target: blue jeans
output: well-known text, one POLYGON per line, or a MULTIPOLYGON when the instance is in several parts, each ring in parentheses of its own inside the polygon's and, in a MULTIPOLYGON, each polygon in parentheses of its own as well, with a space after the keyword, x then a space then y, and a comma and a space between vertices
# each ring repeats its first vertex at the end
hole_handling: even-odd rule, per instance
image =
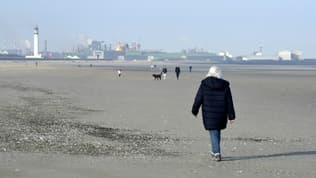
POLYGON ((221 131, 219 130, 209 130, 210 138, 212 147, 212 151, 214 154, 217 153, 221 153, 220 150, 220 145, 221 135, 221 131))

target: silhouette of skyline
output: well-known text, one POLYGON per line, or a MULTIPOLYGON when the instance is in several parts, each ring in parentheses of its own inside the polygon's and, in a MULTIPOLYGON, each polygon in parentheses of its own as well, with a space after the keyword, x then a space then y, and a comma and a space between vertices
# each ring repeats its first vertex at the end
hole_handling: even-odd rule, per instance
POLYGON ((103 40, 108 43, 127 42, 140 42, 144 49, 162 49, 166 51, 178 51, 189 48, 203 48, 211 52, 228 51, 234 55, 246 55, 256 50, 262 45, 265 54, 273 54, 280 50, 301 50, 304 58, 316 57, 314 46, 316 46, 316 38, 314 34, 316 30, 316 24, 312 23, 316 16, 316 2, 309 0, 286 0, 274 1, 270 0, 262 1, 241 0, 237 1, 228 0, 218 1, 210 0, 182 1, 178 0, 170 1, 165 0, 153 1, 137 0, 131 1, 75 0, 62 1, 58 0, 37 0, 21 1, 13 0, 2 2, 2 7, 0 13, 0 50, 7 43, 12 46, 12 42, 22 47, 28 41, 32 41, 32 31, 34 26, 38 25, 40 29, 40 47, 44 48, 44 41, 47 40, 49 49, 55 51, 69 50, 78 44, 83 43, 86 39, 103 40))

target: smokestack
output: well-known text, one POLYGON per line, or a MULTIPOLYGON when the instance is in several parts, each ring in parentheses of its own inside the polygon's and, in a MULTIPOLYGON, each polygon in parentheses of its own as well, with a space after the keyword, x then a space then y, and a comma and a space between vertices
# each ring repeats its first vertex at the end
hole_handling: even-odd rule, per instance
POLYGON ((45 48, 44 47, 45 51, 46 53, 47 51, 47 40, 45 40, 45 44, 44 42, 45 48))

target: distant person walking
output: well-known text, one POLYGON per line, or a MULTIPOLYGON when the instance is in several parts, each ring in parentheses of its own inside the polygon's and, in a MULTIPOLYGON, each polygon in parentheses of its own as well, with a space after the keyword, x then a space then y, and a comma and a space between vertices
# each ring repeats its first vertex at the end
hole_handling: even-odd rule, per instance
POLYGON ((192 72, 192 66, 189 66, 189 72, 192 72))
POLYGON ((164 66, 162 70, 163 80, 166 80, 167 72, 167 68, 164 66))
POLYGON ((121 78, 122 72, 122 70, 120 69, 118 69, 117 73, 119 78, 120 76, 121 78))
POLYGON ((179 66, 177 66, 175 67, 175 71, 177 79, 178 80, 179 80, 179 76, 181 71, 179 66))
POLYGON ((194 103, 192 107, 192 114, 197 117, 199 109, 202 104, 202 110, 203 124, 205 129, 209 132, 212 148, 211 155, 213 160, 217 161, 221 161, 221 151, 220 146, 221 134, 221 130, 226 129, 228 119, 231 125, 235 119, 235 114, 232 96, 229 82, 223 79, 221 71, 218 67, 212 66, 209 71, 204 80, 202 80, 195 98, 194 103))

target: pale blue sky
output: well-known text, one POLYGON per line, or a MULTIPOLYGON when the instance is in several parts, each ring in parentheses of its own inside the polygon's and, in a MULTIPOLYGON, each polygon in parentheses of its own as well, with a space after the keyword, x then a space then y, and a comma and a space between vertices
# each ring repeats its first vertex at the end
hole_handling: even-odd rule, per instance
POLYGON ((70 49, 78 43, 82 43, 87 39, 103 40, 108 43, 140 41, 144 49, 162 49, 168 51, 179 51, 184 48, 203 48, 212 52, 226 50, 235 55, 247 55, 262 46, 266 54, 275 54, 278 50, 289 49, 297 49, 303 51, 303 57, 316 57, 316 22, 316 1, 310 0, 190 0, 112 0, 1 0, 0 13, 0 48, 12 45, 14 40, 20 47, 26 39, 32 41, 32 28, 38 23, 40 30, 40 41, 42 50, 44 38, 48 40, 48 49, 53 50, 63 50, 70 49))

